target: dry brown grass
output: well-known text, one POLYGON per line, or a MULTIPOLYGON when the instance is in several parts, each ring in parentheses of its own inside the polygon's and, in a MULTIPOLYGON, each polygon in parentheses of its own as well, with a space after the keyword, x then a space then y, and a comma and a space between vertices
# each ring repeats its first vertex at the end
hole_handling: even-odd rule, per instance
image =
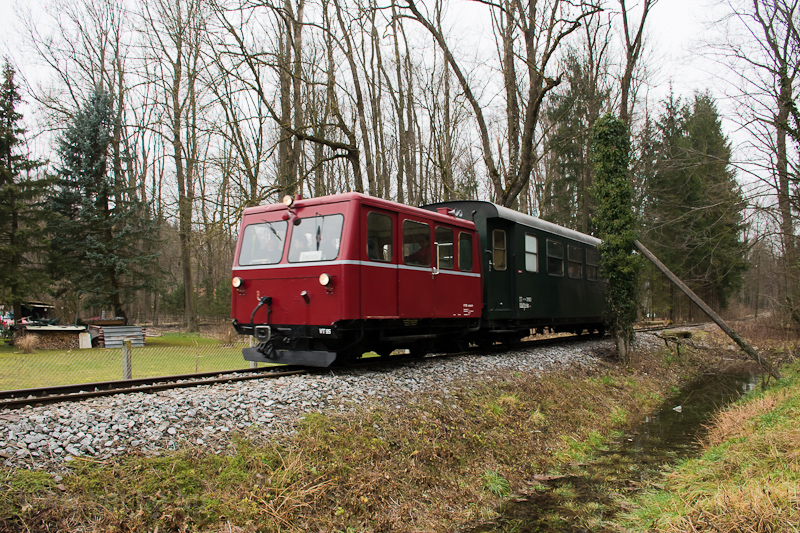
POLYGON ((752 427, 748 426, 748 421, 763 414, 771 412, 777 404, 787 399, 788 391, 783 390, 771 396, 758 398, 746 403, 734 405, 730 408, 715 415, 709 425, 709 431, 703 442, 705 447, 717 446, 727 440, 744 437, 752 432, 752 427))
POLYGON ((37 335, 31 334, 27 334, 15 340, 15 346, 21 349, 23 353, 30 354, 34 352, 40 345, 40 339, 37 335))
POLYGON ((697 531, 707 531, 717 533, 761 533, 796 532, 800 519, 800 511, 797 486, 793 483, 771 484, 768 488, 757 482, 738 487, 721 487, 711 498, 685 502, 690 510, 688 514, 673 521, 667 527, 658 530, 667 533, 681 533, 697 531))

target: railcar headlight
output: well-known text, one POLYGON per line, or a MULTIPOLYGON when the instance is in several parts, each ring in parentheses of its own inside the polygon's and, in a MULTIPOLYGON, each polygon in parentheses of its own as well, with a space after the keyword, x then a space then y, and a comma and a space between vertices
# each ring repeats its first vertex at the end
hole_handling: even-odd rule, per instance
POLYGON ((326 287, 330 285, 331 281, 331 280, 330 276, 326 273, 322 273, 319 277, 319 281, 321 285, 326 287))
POLYGON ((290 195, 285 195, 282 200, 282 202, 286 207, 290 207, 293 205, 294 201, 294 197, 290 195))
POLYGON ((239 277, 234 277, 232 280, 232 285, 234 288, 238 288, 242 286, 243 282, 243 280, 239 277))

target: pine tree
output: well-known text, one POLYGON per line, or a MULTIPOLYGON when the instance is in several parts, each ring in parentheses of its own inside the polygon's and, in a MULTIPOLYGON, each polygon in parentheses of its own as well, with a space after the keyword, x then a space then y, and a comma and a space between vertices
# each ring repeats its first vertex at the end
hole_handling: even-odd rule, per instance
POLYGON ((156 277, 155 259, 157 254, 148 252, 145 243, 156 239, 155 227, 144 215, 144 210, 131 190, 125 190, 110 177, 108 161, 111 142, 112 110, 111 100, 106 92, 98 87, 79 110, 59 141, 58 151, 62 165, 58 172, 58 193, 50 199, 50 210, 53 216, 48 226, 51 237, 51 269, 58 282, 56 291, 62 294, 70 292, 85 296, 85 304, 110 306, 118 317, 126 318, 125 302, 136 291, 151 285, 156 277))
POLYGON ((23 117, 17 110, 22 98, 14 79, 15 71, 6 59, 3 71, 3 82, 0 88, 0 300, 11 305, 17 318, 21 316, 21 302, 40 293, 45 279, 45 271, 42 265, 36 262, 39 252, 43 249, 42 214, 39 203, 47 184, 47 180, 39 177, 37 171, 43 166, 42 162, 32 159, 29 153, 24 153, 22 140, 25 130, 19 125, 23 117))
POLYGON ((542 212, 543 219, 587 233, 591 231, 590 223, 591 201, 589 190, 592 179, 592 164, 590 159, 591 141, 591 127, 608 98, 608 91, 599 90, 587 67, 575 54, 567 57, 567 82, 562 90, 552 92, 545 115, 552 125, 552 130, 547 139, 548 161, 547 181, 544 185, 542 212))
POLYGON ((646 218, 647 238, 652 250, 677 276, 685 281, 701 298, 721 308, 727 307, 731 295, 741 287, 743 274, 746 269, 746 245, 742 239, 745 226, 742 213, 745 206, 741 191, 731 170, 731 148, 722 131, 720 118, 713 100, 708 94, 696 94, 692 104, 683 104, 671 96, 667 99, 659 125, 660 135, 659 156, 649 190, 650 203, 646 218))
POLYGON ((594 181, 591 192, 595 207, 594 223, 603 242, 599 247, 601 255, 601 272, 607 280, 606 293, 607 306, 606 317, 611 335, 616 341, 618 357, 626 364, 630 362, 630 347, 633 337, 633 324, 638 314, 638 284, 641 261, 640 257, 633 254, 636 237, 636 221, 633 208, 633 193, 629 178, 629 164, 630 142, 627 127, 624 122, 609 113, 596 121, 592 129, 592 158, 594 173, 594 181))

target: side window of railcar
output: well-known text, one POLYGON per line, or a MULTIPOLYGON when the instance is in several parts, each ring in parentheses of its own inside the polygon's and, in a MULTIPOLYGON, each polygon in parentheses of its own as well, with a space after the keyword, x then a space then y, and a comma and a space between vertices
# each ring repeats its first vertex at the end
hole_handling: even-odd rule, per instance
POLYGON ((599 262, 600 256, 598 252, 594 250, 586 250, 586 276, 588 280, 593 281, 597 281, 599 278, 599 262))
POLYGON ((370 212, 367 216, 367 253, 370 260, 386 262, 390 262, 392 258, 393 230, 391 217, 375 212, 370 212))
POLYGON ((473 256, 472 235, 468 233, 462 232, 459 235, 459 269, 464 272, 471 272, 473 264, 473 256))
POLYGON ((580 247, 568 246, 568 274, 570 278, 577 279, 581 279, 583 266, 582 250, 580 247))
POLYGON ((536 236, 525 233, 525 263, 526 271, 531 272, 538 272, 538 240, 536 236))
POLYGON ((506 232, 503 230, 493 230, 492 238, 493 244, 493 268, 496 270, 506 270, 507 266, 506 255, 507 252, 506 247, 506 232))
POLYGON ((278 221, 250 224, 245 227, 238 264, 244 266, 274 264, 279 263, 282 257, 287 229, 287 221, 278 221))
POLYGON ((403 221, 403 251, 404 263, 408 265, 421 266, 430 266, 431 255, 430 246, 430 228, 428 224, 418 222, 409 220, 403 221))
POLYGON ((288 256, 289 262, 301 262, 324 261, 336 259, 338 255, 341 242, 341 236, 344 216, 339 214, 317 216, 300 219, 299 223, 293 227, 288 256))
POLYGON ((564 256, 563 243, 556 241, 548 240, 547 241, 547 268, 548 274, 556 276, 564 276, 564 256))
POLYGON ((438 268, 450 270, 454 268, 454 254, 455 252, 454 233, 452 229, 444 227, 436 227, 435 232, 435 241, 438 245, 438 268))

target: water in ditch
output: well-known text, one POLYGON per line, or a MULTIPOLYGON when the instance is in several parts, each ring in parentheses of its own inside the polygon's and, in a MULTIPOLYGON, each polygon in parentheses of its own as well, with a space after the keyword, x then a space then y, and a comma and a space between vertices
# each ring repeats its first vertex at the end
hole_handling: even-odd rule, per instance
POLYGON ((623 508, 625 498, 645 487, 664 467, 698 452, 698 441, 704 425, 715 411, 757 386, 759 377, 752 374, 706 376, 684 387, 678 394, 631 433, 610 444, 589 464, 577 465, 565 476, 540 476, 537 483, 527 493, 508 502, 501 511, 501 517, 492 523, 473 529, 469 533, 531 532, 599 532, 612 531, 608 524, 623 508))

